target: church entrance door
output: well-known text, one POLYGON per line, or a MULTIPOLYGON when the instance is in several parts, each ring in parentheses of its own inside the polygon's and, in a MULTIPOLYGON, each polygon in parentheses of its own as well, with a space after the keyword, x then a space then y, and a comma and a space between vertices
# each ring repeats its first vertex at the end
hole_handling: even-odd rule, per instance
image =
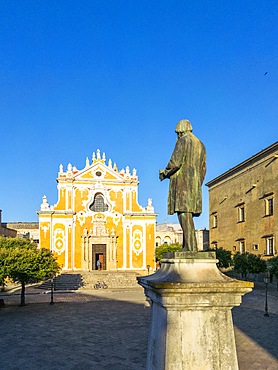
POLYGON ((106 244, 93 244, 92 247, 92 269, 95 270, 106 270, 106 244), (100 266, 99 267, 98 261, 100 262, 100 266))

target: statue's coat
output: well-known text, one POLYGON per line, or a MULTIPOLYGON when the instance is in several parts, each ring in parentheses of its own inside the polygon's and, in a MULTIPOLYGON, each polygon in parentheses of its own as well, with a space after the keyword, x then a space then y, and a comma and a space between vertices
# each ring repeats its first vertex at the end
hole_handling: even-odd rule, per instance
POLYGON ((191 132, 187 131, 184 135, 177 140, 173 153, 165 171, 165 177, 170 178, 170 185, 168 199, 168 214, 173 214, 176 212, 189 212, 193 214, 193 216, 199 216, 202 211, 202 197, 201 188, 206 172, 206 152, 205 147, 201 141, 191 132))

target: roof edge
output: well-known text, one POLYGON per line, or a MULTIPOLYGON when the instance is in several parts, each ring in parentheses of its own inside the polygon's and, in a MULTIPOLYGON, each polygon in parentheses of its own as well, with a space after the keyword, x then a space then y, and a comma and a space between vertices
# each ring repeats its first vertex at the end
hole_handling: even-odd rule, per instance
POLYGON ((276 141, 276 142, 267 147, 256 154, 250 157, 244 161, 233 167, 227 171, 215 178, 205 184, 206 186, 210 187, 214 185, 240 170, 247 166, 252 161, 258 160, 258 159, 267 155, 273 151, 277 150, 278 152, 278 141, 276 141))

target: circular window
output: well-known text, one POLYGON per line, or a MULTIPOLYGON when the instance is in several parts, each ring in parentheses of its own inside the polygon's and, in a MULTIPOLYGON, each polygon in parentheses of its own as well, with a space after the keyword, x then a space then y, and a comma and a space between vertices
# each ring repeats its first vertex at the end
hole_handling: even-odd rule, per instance
POLYGON ((102 172, 101 171, 97 171, 96 174, 96 176, 100 177, 102 174, 102 172))

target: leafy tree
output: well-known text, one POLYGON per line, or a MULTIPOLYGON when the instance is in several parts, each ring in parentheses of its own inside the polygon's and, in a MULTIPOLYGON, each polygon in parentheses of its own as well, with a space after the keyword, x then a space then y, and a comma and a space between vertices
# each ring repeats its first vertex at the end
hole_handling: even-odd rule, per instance
POLYGON ((234 269, 236 272, 241 273, 242 277, 244 277, 246 278, 248 270, 248 266, 247 253, 242 253, 238 252, 234 255, 233 259, 234 265, 234 269))
POLYGON ((270 274, 274 276, 278 279, 278 255, 277 257, 273 257, 267 261, 267 268, 270 274))
POLYGON ((28 248, 35 249, 38 247, 33 242, 28 239, 20 238, 16 238, 6 237, 0 236, 0 284, 4 286, 6 278, 9 276, 10 267, 8 262, 10 258, 11 250, 14 248, 19 248, 21 247, 26 249, 28 248))
POLYGON ((160 246, 156 247, 156 251, 155 252, 157 261, 158 259, 159 261, 162 257, 163 253, 172 252, 180 251, 182 248, 183 247, 179 244, 163 244, 160 246))
POLYGON ((23 238, 18 238, 6 237, 0 236, 0 248, 13 248, 17 247, 30 248, 36 249, 37 247, 37 246, 34 242, 29 239, 23 238))
POLYGON ((249 273, 261 273, 265 271, 266 269, 266 262, 259 257, 253 254, 247 252, 242 254, 238 252, 234 255, 233 262, 234 260, 234 270, 242 274, 242 277, 246 277, 248 272, 249 273))
POLYGON ((5 285, 5 279, 7 278, 8 274, 6 263, 6 258, 8 254, 8 252, 7 248, 3 247, 2 249, 0 246, 0 285, 4 287, 5 285))
POLYGON ((247 254, 248 270, 249 273, 253 273, 256 274, 261 273, 266 271, 266 261, 261 259, 261 258, 251 253, 249 254, 247 254))
POLYGON ((221 247, 214 250, 215 249, 210 249, 211 251, 215 251, 216 253, 216 257, 218 260, 218 267, 221 268, 227 268, 233 265, 232 255, 231 251, 225 249, 221 247))
MULTIPOLYGON (((34 283, 53 276, 60 269, 55 259, 50 251, 46 249, 37 249, 36 245, 27 239, 22 239, 14 238, 11 240, 0 240, 0 249, 5 254, 1 264, 3 273, 2 274, 7 276, 14 282, 19 282, 21 285, 21 306, 25 305, 25 288, 26 284, 34 283)), ((7 239, 12 239, 10 238, 4 238, 7 239)))

